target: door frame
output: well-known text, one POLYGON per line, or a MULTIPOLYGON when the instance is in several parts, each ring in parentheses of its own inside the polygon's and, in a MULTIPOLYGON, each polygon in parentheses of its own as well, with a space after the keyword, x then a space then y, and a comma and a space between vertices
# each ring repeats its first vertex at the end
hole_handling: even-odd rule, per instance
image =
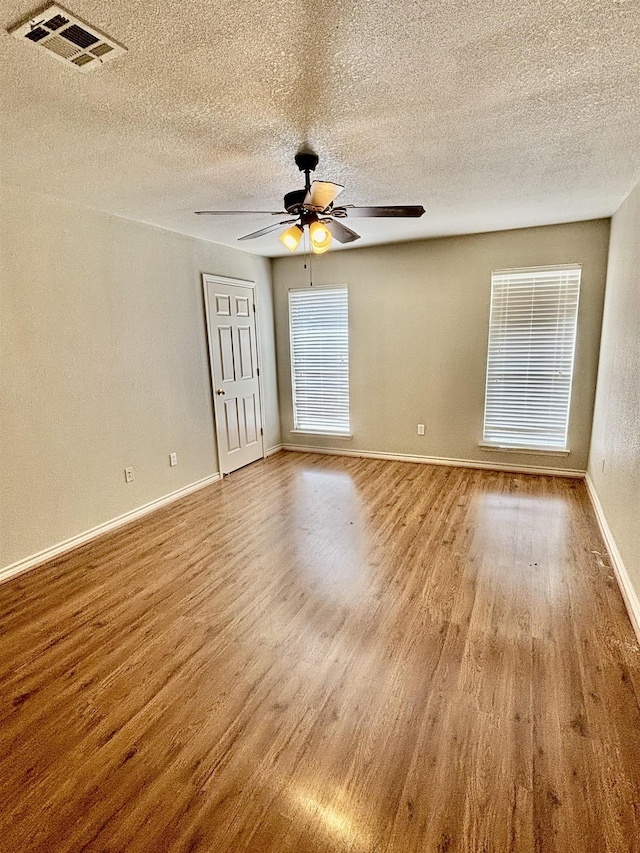
POLYGON ((220 284, 248 288, 253 291, 254 318, 256 341, 256 362, 258 370, 258 384, 260 400, 261 432, 260 439, 263 459, 266 458, 265 443, 264 393, 260 334, 258 318, 259 314, 259 307, 257 287, 255 281, 244 280, 207 273, 201 274, 204 303, 205 325, 208 351, 207 356, 207 362, 209 371, 212 409, 212 417, 216 440, 216 445, 218 469, 221 478, 228 475, 222 472, 220 441, 218 426, 216 420, 214 379, 211 366, 212 346, 211 329, 209 319, 209 310, 210 306, 207 291, 207 284, 220 284))

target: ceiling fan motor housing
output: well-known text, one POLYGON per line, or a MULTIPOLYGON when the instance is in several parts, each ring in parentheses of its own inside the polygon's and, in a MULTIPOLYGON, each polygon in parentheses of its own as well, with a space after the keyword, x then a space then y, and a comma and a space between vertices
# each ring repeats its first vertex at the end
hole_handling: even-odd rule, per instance
POLYGON ((298 215, 301 211, 307 192, 306 188, 301 190, 298 190, 287 193, 284 197, 284 207, 287 212, 293 215, 298 215))

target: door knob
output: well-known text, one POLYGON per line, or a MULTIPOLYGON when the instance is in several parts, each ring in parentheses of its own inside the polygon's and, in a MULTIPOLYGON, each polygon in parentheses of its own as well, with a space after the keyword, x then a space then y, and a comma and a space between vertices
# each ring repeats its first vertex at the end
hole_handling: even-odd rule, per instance
POLYGON ((222 389, 218 389, 216 392, 217 395, 225 395, 226 392, 222 389))

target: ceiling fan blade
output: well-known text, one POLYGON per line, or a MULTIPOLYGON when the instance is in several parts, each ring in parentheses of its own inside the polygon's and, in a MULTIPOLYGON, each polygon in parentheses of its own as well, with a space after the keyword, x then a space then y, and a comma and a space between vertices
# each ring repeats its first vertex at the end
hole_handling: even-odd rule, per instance
POLYGON ((327 229, 336 240, 341 243, 348 243, 353 242, 358 239, 360 239, 360 235, 355 232, 341 223, 332 219, 327 218, 320 221, 327 227, 327 229))
POLYGON ((244 236, 237 239, 240 241, 257 238, 268 233, 277 229, 281 226, 285 224, 289 224, 299 221, 295 218, 291 219, 288 219, 275 224, 273 224, 257 231, 244 236))
POLYGON ((195 211, 196 215, 248 215, 252 214, 275 215, 286 215, 286 211, 259 211, 251 210, 253 211, 237 210, 204 210, 200 211, 195 211))
POLYGON ((321 212, 328 208, 339 194, 344 190, 344 186, 331 182, 313 181, 302 205, 307 209, 314 212, 321 212))
POLYGON ((333 216, 364 217, 407 217, 416 218, 422 216, 425 212, 423 205, 415 206, 379 206, 359 207, 348 205, 338 208, 334 208, 332 212, 333 216))

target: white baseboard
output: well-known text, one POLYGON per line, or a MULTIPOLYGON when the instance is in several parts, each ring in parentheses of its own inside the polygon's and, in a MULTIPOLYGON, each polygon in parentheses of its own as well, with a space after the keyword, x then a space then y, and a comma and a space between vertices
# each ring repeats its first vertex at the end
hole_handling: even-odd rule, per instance
POLYGON ((585 479, 589 496, 596 516, 601 533, 610 556, 612 564, 633 628, 640 643, 640 601, 629 576, 610 529, 591 477, 587 473, 585 479))
POLYGON ((221 475, 216 473, 130 511, 30 556, 10 565, 0 569, 0 583, 54 558, 108 532, 120 527, 155 510, 191 493, 207 486, 219 480, 221 475))
POLYGON ((282 444, 279 444, 265 450, 265 458, 266 458, 279 452, 284 449, 282 444))
POLYGON ((559 476, 575 478, 584 478, 585 474, 582 470, 515 465, 471 460, 451 459, 439 457, 416 456, 412 455, 343 449, 326 448, 315 446, 289 445, 284 444, 281 449, 288 451, 348 456, 410 462, 435 465, 493 470, 516 473, 537 474, 559 476))

